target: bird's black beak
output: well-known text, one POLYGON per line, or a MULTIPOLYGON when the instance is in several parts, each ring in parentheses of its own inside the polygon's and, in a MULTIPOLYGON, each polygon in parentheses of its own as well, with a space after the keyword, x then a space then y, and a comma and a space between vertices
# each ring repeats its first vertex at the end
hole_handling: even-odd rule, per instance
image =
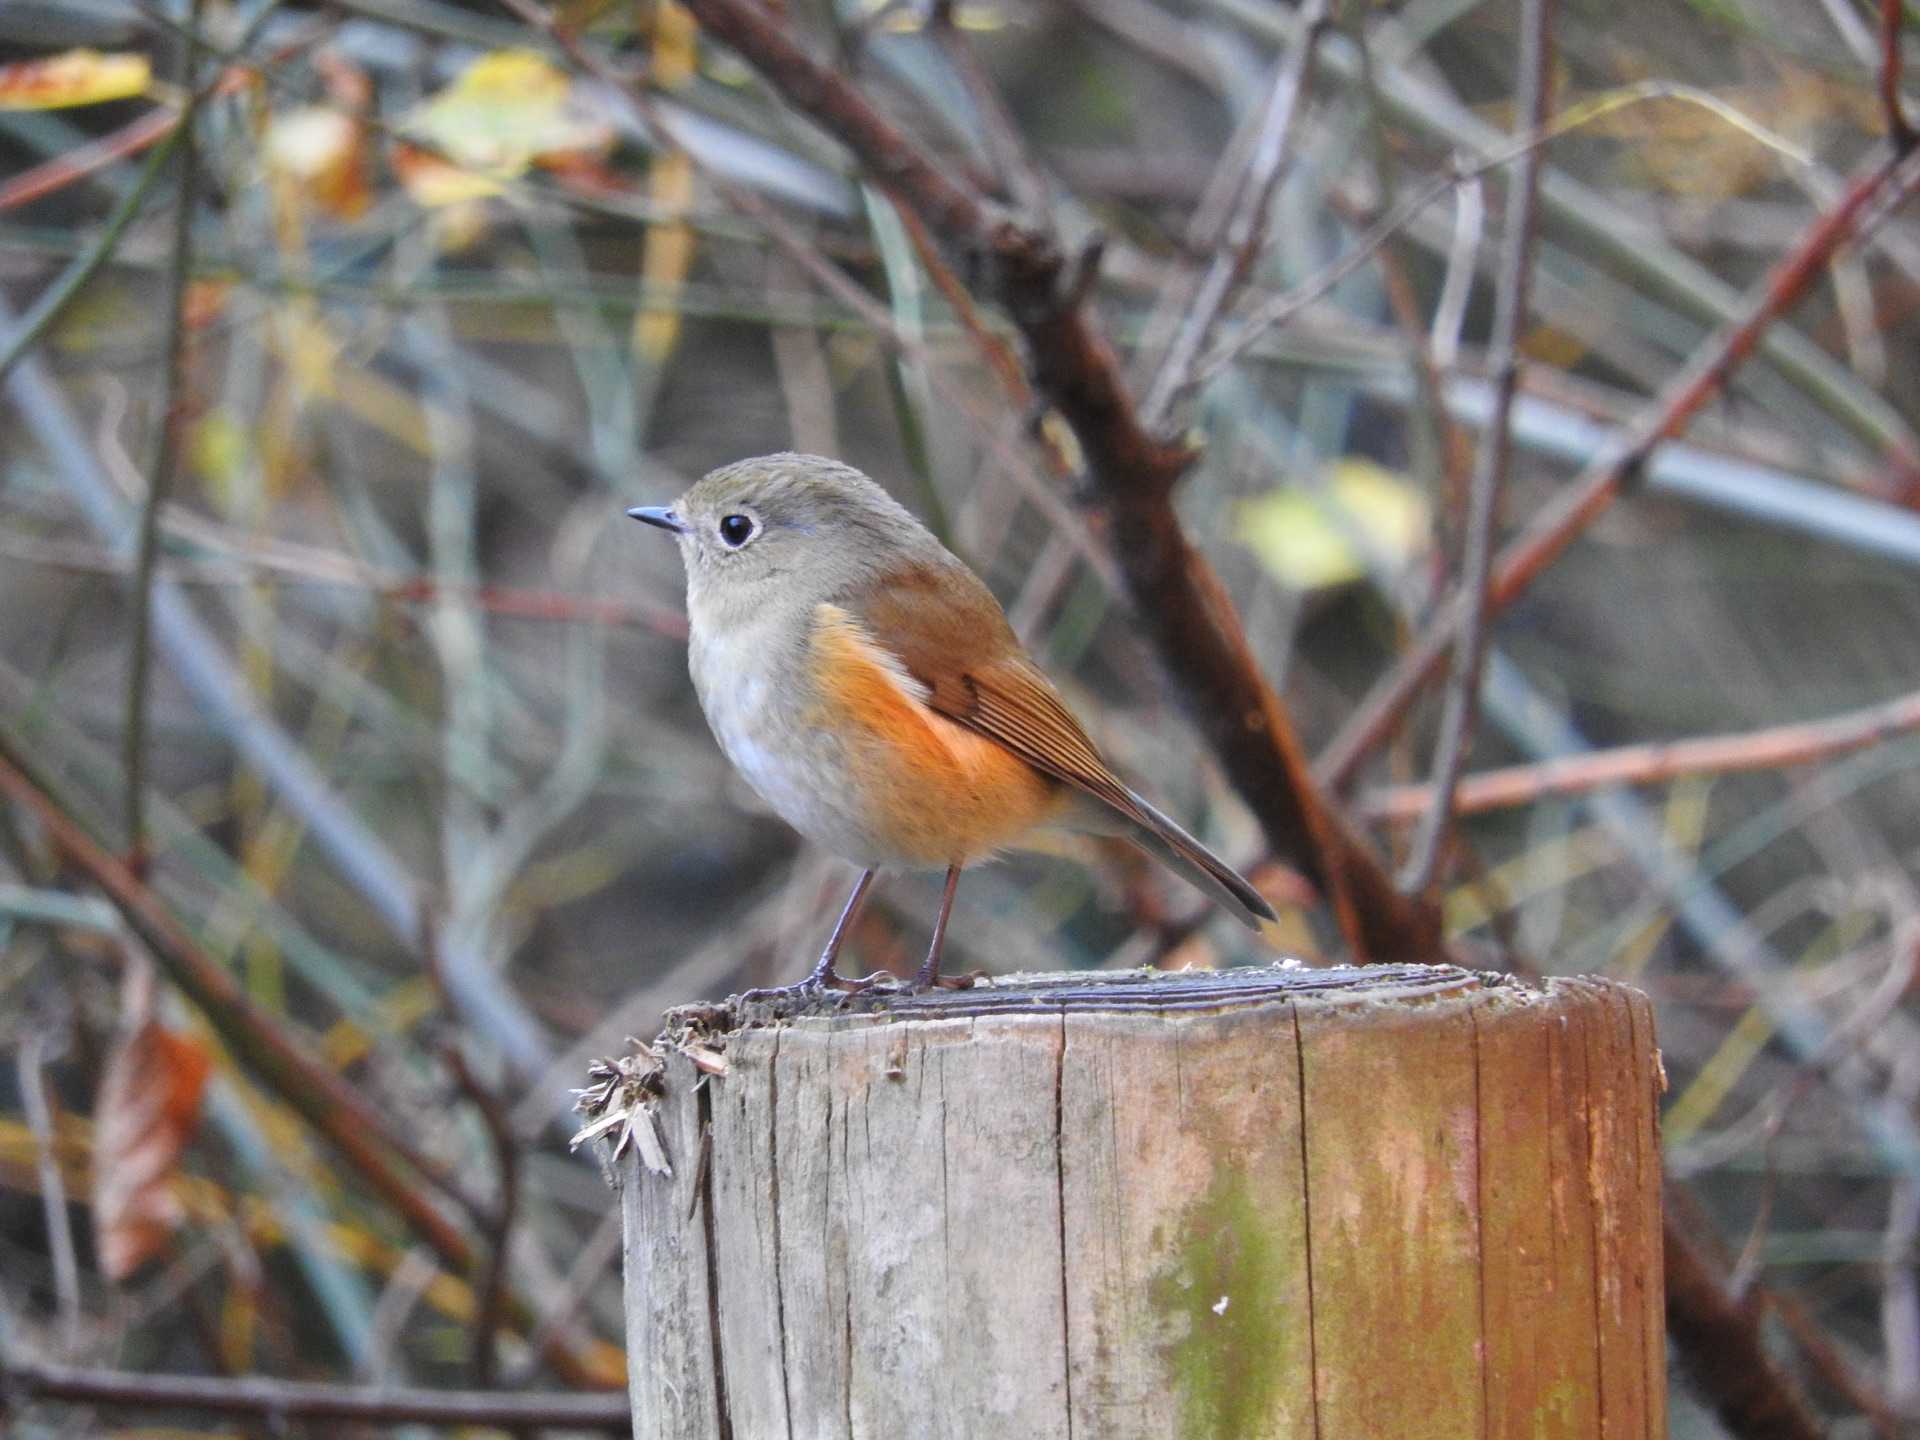
POLYGON ((641 506, 630 508, 625 512, 629 518, 678 534, 687 533, 689 526, 669 508, 641 506))

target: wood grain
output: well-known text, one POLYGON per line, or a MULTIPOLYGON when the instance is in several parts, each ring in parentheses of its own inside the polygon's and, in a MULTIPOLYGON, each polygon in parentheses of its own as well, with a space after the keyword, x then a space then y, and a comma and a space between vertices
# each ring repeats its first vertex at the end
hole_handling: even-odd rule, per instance
POLYGON ((1206 1436, 1250 1440, 1374 1440, 1378 1437, 1655 1437, 1664 1426, 1655 1051, 1649 1006, 1627 988, 1589 980, 1532 987, 1441 966, 1319 971, 1274 969, 1187 975, 1017 977, 969 992, 860 1000, 823 1011, 710 1008, 685 1012, 707 1045, 725 1047, 729 1074, 704 1080, 676 1056, 658 1114, 674 1176, 625 1170, 629 1341, 637 1436, 688 1440, 1206 1436))

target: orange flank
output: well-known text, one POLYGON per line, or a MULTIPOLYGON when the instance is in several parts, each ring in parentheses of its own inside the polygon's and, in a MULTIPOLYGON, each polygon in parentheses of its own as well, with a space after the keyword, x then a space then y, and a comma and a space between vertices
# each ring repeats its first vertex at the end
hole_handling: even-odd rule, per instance
POLYGON ((848 611, 825 603, 817 608, 810 648, 819 725, 841 739, 849 780, 845 791, 866 801, 866 823, 899 853, 927 866, 966 864, 1016 843, 1071 803, 1071 792, 996 742, 945 718, 924 704, 925 689, 848 611))

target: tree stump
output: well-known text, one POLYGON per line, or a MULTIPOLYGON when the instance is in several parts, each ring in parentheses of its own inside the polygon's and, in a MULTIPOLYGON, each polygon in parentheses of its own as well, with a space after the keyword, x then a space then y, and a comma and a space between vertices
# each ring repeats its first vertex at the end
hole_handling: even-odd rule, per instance
POLYGON ((669 1175, 628 1158, 622 1169, 631 1394, 639 1440, 1199 1437, 1394 1440, 1398 1437, 1663 1437, 1664 1356, 1656 1100, 1660 1074, 1649 1004, 1637 991, 1595 980, 1554 980, 1541 987, 1446 967, 1272 968, 1216 972, 1018 976, 960 992, 856 1000, 781 1016, 747 1007, 688 1008, 662 1041, 651 1114, 669 1175))

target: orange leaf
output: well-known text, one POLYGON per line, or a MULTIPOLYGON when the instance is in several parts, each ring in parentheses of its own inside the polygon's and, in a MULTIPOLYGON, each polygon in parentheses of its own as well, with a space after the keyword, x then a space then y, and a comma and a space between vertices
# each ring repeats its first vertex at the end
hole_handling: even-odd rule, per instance
POLYGON ((127 1034, 108 1062, 95 1105, 92 1207, 100 1269, 110 1280, 122 1281, 158 1254, 186 1214, 175 1183, 181 1156, 197 1125, 201 1097, 212 1061, 200 1043, 149 1020, 127 1034))
POLYGON ((62 108, 136 97, 145 93, 151 78, 150 63, 145 56, 127 53, 103 53, 83 48, 42 59, 0 66, 0 109, 19 110, 62 108))

